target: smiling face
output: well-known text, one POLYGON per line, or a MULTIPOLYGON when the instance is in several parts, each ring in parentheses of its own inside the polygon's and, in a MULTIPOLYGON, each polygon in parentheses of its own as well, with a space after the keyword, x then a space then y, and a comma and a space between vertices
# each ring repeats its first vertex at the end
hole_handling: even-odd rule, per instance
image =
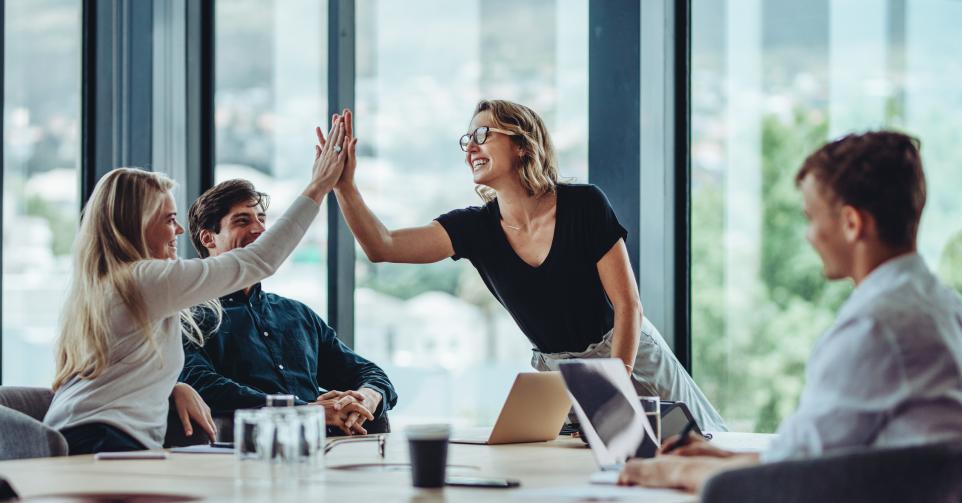
POLYGON ((177 236, 185 232, 176 220, 177 212, 175 200, 170 192, 166 191, 162 197, 161 207, 149 224, 146 229, 146 244, 151 257, 157 259, 177 259, 177 236))
POLYGON ((823 272, 828 279, 832 280, 850 277, 853 269, 855 241, 861 226, 857 212, 853 207, 843 205, 834 200, 820 182, 812 175, 808 175, 800 183, 805 213, 809 223, 806 233, 806 238, 818 254, 823 264, 823 272))
MULTIPOLYGON (((484 144, 478 145, 472 138, 468 145, 465 160, 472 172, 474 184, 494 187, 504 180, 515 180, 515 167, 521 154, 521 149, 513 142, 509 136, 498 132, 489 131, 484 144)), ((476 115, 471 122, 468 133, 472 133, 479 127, 484 126, 498 128, 498 124, 495 121, 490 111, 485 110, 476 115)))
POLYGON ((201 230, 200 237, 202 243, 211 256, 216 256, 237 248, 244 247, 253 242, 266 230, 266 215, 262 206, 252 200, 234 205, 220 221, 219 232, 214 232, 208 229, 201 230))

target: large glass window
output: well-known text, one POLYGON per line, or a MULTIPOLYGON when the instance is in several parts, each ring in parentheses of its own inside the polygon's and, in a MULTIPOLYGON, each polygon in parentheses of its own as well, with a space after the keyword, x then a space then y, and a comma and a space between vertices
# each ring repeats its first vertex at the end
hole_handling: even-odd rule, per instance
MULTIPOLYGON (((300 195, 310 178, 313 161, 314 127, 330 124, 327 115, 327 3, 313 0, 220 0, 216 3, 215 26, 216 67, 215 72, 216 182, 237 178, 251 180, 257 189, 272 196, 268 216, 268 226, 300 195)), ((325 318, 327 310, 327 229, 326 218, 317 219, 289 260, 270 278, 264 281, 264 289, 303 302, 325 318)))
POLYGON ((908 2, 897 0, 822 0, 803 2, 787 0, 692 0, 692 331, 694 376, 735 430, 771 431, 795 408, 803 383, 803 369, 816 338, 828 327, 852 286, 824 281, 819 259, 804 239, 805 220, 793 178, 805 155, 825 141, 849 132, 881 128, 897 128, 920 138, 929 191, 920 233, 920 251, 930 266, 956 288, 962 290, 962 156, 957 137, 962 125, 962 61, 957 56, 962 49, 957 23, 962 17, 962 3, 951 0, 908 2))
MULTIPOLYGON (((483 97, 510 99, 530 106, 544 117, 558 149, 561 175, 587 182, 587 0, 546 0, 519 2, 500 0, 449 2, 434 0, 390 1, 364 0, 357 3, 357 49, 356 118, 359 155, 357 182, 369 205, 389 228, 422 225, 450 210, 480 203, 457 140, 466 131, 476 102, 483 97)), ((356 304, 356 350, 384 366, 401 395, 391 423, 438 419, 463 424, 492 424, 516 372, 530 369, 530 345, 466 260, 424 265, 371 264, 358 248, 356 304)))
POLYGON ((3 384, 50 386, 54 370, 53 344, 58 334, 58 320, 71 269, 71 248, 78 224, 79 202, 81 31, 81 2, 77 0, 6 0, 4 33, 3 186, 2 343, 3 347, 3 384))

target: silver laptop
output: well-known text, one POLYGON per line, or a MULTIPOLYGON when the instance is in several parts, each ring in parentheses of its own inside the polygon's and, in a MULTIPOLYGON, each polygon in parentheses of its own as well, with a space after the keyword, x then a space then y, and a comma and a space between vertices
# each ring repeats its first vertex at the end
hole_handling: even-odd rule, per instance
POLYGON ((616 483, 618 475, 626 460, 634 456, 647 436, 651 439, 656 438, 652 428, 642 410, 635 391, 621 361, 613 359, 574 359, 560 362, 559 368, 573 402, 573 406, 583 432, 601 471, 590 477, 592 483, 616 483))
POLYGON ((531 372, 518 374, 507 397, 493 428, 485 428, 465 430, 455 430, 449 442, 453 443, 484 444, 489 445, 547 441, 556 439, 571 407, 571 402, 559 372, 531 372))

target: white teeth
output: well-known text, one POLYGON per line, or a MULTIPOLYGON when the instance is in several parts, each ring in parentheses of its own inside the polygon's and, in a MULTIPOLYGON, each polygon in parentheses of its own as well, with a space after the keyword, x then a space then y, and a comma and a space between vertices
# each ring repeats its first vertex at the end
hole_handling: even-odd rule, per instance
POLYGON ((487 164, 487 160, 485 159, 478 159, 474 161, 473 166, 475 168, 477 168, 486 164, 487 164))

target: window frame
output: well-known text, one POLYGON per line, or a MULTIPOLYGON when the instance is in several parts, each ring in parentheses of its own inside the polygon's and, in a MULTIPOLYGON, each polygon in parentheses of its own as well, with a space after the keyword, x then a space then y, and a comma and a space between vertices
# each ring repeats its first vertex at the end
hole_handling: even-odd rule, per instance
MULTIPOLYGON (((589 2, 589 166, 589 181, 604 189, 629 232, 628 250, 646 313, 661 330, 684 367, 691 371, 690 294, 690 95, 690 0, 641 2, 634 0, 589 2), (625 69, 625 51, 638 63, 625 69), (643 187, 662 187, 651 195, 642 196, 643 187)), ((186 168, 183 196, 189 202, 213 185, 215 164, 214 99, 214 0, 197 1, 173 0, 172 5, 158 5, 165 0, 82 1, 81 208, 99 178, 115 166, 130 165, 152 169, 154 160, 170 153, 158 151, 173 142, 186 141, 181 153, 186 168), (182 77, 186 92, 179 96, 155 90, 155 77, 165 65, 177 65, 177 75, 182 77), (155 27, 176 45, 181 36, 186 50, 182 58, 159 55, 155 27), (153 111, 159 101, 182 110, 185 124, 172 125, 153 111), (180 23, 180 31, 170 30, 169 23, 180 23)), ((348 347, 354 346, 355 242, 333 197, 328 197, 328 313, 330 323, 348 347)), ((355 0, 328 1, 328 110, 353 108, 355 96, 355 0)), ((0 0, 0 96, 3 89, 4 0, 0 0)), ((2 385, 2 337, 0 333, 0 381, 2 385)), ((194 255, 192 248, 184 245, 185 254, 194 255)))

